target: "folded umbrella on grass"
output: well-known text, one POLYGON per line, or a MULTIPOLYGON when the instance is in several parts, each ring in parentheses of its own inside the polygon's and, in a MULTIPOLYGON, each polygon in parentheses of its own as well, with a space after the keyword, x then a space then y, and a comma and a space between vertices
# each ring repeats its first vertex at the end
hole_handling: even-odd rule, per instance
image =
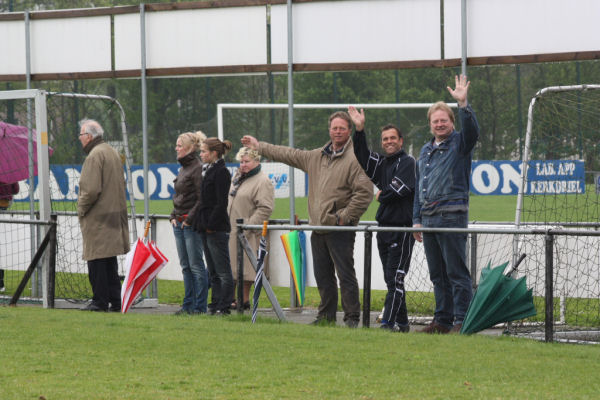
POLYGON ((510 276, 516 269, 519 263, 524 259, 525 255, 522 255, 519 260, 508 275, 503 274, 508 262, 491 269, 490 264, 482 270, 480 283, 467 311, 460 333, 466 334, 475 333, 493 326, 499 323, 508 322, 536 315, 536 311, 533 302, 532 290, 526 287, 525 277, 515 279, 510 276))
MULTIPOLYGON (((168 260, 160 250, 156 246, 155 242, 146 243, 139 238, 131 249, 127 254, 125 264, 127 271, 121 291, 121 312, 126 313, 136 299, 157 275, 166 264, 168 260)), ((144 235, 146 239, 150 223, 148 222, 144 235)))

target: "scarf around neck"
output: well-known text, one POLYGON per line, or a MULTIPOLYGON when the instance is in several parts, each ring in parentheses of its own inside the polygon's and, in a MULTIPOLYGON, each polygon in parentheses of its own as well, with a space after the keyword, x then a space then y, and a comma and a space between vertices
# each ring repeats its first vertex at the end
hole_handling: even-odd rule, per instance
POLYGON ((232 189, 230 193, 230 196, 235 197, 239 188, 244 181, 253 176, 259 173, 261 169, 261 164, 259 164, 259 165, 251 170, 247 173, 245 174, 241 173, 239 169, 238 170, 235 175, 232 181, 232 189))

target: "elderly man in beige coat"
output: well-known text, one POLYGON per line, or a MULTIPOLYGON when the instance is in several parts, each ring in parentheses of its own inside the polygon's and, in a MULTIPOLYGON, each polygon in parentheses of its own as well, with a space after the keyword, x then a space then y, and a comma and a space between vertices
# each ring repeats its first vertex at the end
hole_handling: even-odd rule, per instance
POLYGON ((89 279, 93 293, 92 302, 82 309, 86 311, 120 311, 121 306, 120 295, 121 288, 118 270, 117 256, 129 252, 129 236, 123 165, 120 157, 116 150, 103 141, 103 130, 100 124, 93 120, 82 120, 80 124, 81 128, 79 139, 87 156, 83 164, 79 185, 79 195, 77 209, 83 240, 83 258, 88 264, 89 279))
MULTIPOLYGON (((352 120, 346 112, 338 111, 329 116, 329 135, 331 140, 324 147, 311 150, 302 150, 260 142, 252 136, 243 136, 242 143, 247 147, 258 150, 260 154, 275 161, 279 161, 304 171, 308 174, 309 185, 308 208, 310 225, 338 226, 357 225, 373 198, 373 186, 356 159, 350 134, 352 133, 352 120)), ((353 254, 355 238, 355 232, 343 231, 315 231, 311 236, 311 244, 314 273, 321 299, 317 318, 313 324, 335 323, 338 299, 336 273, 339 280, 344 320, 347 326, 353 328, 358 326, 360 315, 359 289, 355 271, 353 254)))

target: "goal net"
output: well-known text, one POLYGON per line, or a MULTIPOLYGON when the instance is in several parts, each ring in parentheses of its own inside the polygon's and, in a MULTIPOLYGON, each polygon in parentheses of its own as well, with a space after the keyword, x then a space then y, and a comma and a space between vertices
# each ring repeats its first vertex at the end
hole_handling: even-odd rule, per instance
MULTIPOLYGON (((40 125, 39 120, 45 123, 46 142, 48 149, 46 164, 37 162, 33 181, 27 169, 23 176, 15 176, 19 191, 13 195, 9 207, 1 212, 0 217, 10 219, 12 223, 0 224, 0 268, 4 270, 4 298, 11 296, 21 280, 41 239, 42 233, 32 225, 19 224, 18 219, 48 219, 50 213, 56 213, 58 217, 55 287, 55 297, 77 303, 91 298, 91 289, 87 276, 87 265, 82 259, 82 243, 77 213, 78 183, 84 156, 78 136, 80 130, 78 122, 83 119, 95 119, 104 127, 104 140, 110 144, 121 154, 127 175, 131 176, 129 168, 131 161, 128 147, 123 110, 115 99, 105 96, 68 93, 50 93, 39 90, 0 92, 0 121, 15 129, 25 131, 26 144, 35 147, 40 125), (23 92, 31 92, 45 101, 36 102, 31 98, 16 95, 23 92)), ((44 281, 40 275, 41 268, 36 268, 37 272, 24 296, 40 300, 44 294, 42 288, 44 281)), ((136 215, 133 197, 129 196, 130 215, 136 215)), ((136 225, 130 220, 130 232, 133 239, 136 235, 136 225)), ((15 164, 19 157, 28 157, 14 150, 15 164)), ((119 273, 124 276, 123 259, 121 259, 119 273)), ((127 179, 129 187, 132 179, 127 179)), ((40 158, 36 152, 35 158, 40 158)))
MULTIPOLYGON (((578 234, 554 236, 553 273, 554 320, 557 333, 557 340, 578 340, 589 335, 589 329, 600 327, 600 238, 594 235, 600 226, 598 219, 600 214, 599 191, 600 161, 599 157, 600 119, 600 85, 577 85, 541 89, 532 100, 530 105, 522 171, 522 185, 518 198, 516 210, 516 222, 517 226, 559 230, 576 230, 578 234)), ((546 257, 545 252, 544 235, 528 236, 523 235, 515 239, 515 253, 526 253, 527 257, 518 273, 527 276, 528 285, 533 287, 537 302, 538 320, 543 321, 544 312, 545 274, 546 257)))

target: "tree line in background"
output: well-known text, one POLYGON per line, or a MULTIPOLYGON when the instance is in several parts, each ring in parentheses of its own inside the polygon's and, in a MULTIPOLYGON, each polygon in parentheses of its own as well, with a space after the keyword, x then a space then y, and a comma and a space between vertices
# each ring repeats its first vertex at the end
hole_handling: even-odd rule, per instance
MULTIPOLYGON (((287 103, 287 74, 263 74, 246 76, 209 76, 147 79, 148 129, 148 151, 150 163, 175 162, 174 144, 178 135, 186 131, 202 130, 208 136, 217 136, 216 104, 221 103, 287 103)), ((475 159, 520 159, 527 120, 527 111, 531 98, 540 89, 548 86, 595 83, 600 73, 600 61, 467 67, 471 86, 469 98, 481 126, 481 137, 475 152, 475 159)), ((454 75, 460 73, 460 68, 428 68, 422 69, 308 73, 294 73, 294 99, 296 103, 335 103, 344 105, 362 103, 419 103, 452 100, 445 87, 454 85, 454 75)), ((142 163, 142 135, 141 84, 139 79, 92 80, 32 82, 32 87, 50 91, 101 94, 117 98, 125 109, 129 142, 135 163, 142 163)), ((248 133, 271 143, 288 144, 288 110, 225 110, 224 115, 224 134, 237 147, 241 136, 248 133)), ((379 127, 394 122, 404 132, 405 148, 415 155, 430 136, 425 109, 409 110, 368 109, 366 113, 368 138, 375 149, 379 147, 379 127)), ((80 161, 81 155, 71 137, 77 130, 76 121, 84 117, 99 118, 81 102, 77 107, 66 103, 61 125, 56 129, 64 131, 53 135, 57 149, 52 157, 52 163, 70 163, 80 161)), ((294 147, 307 149, 322 146, 327 140, 327 117, 334 110, 294 110, 294 147)), ((108 6, 139 4, 139 1, 118 0, 91 1, 69 0, 39 1, 9 1, 0 1, 0 11, 13 11, 108 6)), ((23 89, 25 83, 4 83, 3 89, 23 89)), ((115 121, 108 129, 121 129, 115 121)), ((0 115, 5 113, 0 104, 0 115)))

